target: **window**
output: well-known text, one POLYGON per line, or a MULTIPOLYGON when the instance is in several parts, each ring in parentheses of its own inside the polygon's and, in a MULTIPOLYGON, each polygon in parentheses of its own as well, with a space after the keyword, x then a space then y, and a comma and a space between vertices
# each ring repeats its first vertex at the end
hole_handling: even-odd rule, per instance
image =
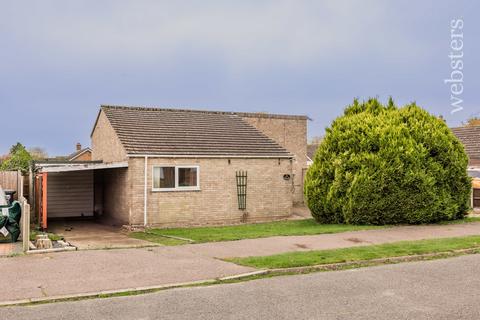
POLYGON ((199 166, 153 166, 153 191, 178 191, 199 190, 199 166))

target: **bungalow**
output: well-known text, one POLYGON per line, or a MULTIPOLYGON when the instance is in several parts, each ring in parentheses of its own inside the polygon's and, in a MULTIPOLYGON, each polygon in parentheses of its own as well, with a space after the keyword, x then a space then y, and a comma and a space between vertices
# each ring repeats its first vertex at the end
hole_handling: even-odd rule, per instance
POLYGON ((62 164, 37 164, 38 189, 42 190, 37 198, 44 226, 49 217, 75 216, 98 215, 119 224, 161 226, 224 224, 265 221, 280 219, 290 216, 294 205, 303 202, 303 175, 307 167, 306 140, 307 116, 151 108, 115 106, 101 106, 91 134, 91 161, 73 162, 62 164))
POLYGON ((459 127, 450 129, 462 143, 464 146, 469 160, 468 165, 468 173, 472 180, 472 208, 480 208, 480 126, 467 126, 463 127, 459 127))

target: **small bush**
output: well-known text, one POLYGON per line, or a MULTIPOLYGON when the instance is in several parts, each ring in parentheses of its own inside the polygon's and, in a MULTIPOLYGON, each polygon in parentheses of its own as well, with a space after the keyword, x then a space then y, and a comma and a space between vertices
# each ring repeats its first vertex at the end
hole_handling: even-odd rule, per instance
POLYGON ((345 109, 344 115, 336 119, 328 130, 314 157, 314 162, 307 172, 304 191, 307 204, 316 220, 322 223, 372 224, 376 225, 407 223, 411 224, 428 223, 461 218, 468 212, 471 187, 471 181, 467 174, 468 159, 462 145, 442 120, 435 117, 413 103, 400 108, 396 107, 391 99, 387 105, 383 105, 376 99, 371 99, 360 104, 357 100, 345 109))

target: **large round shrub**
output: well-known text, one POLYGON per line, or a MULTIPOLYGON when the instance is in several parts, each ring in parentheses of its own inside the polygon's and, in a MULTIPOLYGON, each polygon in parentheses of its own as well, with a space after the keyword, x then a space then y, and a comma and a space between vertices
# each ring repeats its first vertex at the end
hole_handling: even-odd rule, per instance
POLYGON ((463 147, 444 122, 413 103, 398 109, 390 98, 388 105, 383 105, 375 98, 360 104, 357 100, 345 109, 344 115, 336 119, 328 130, 315 155, 313 164, 307 172, 304 189, 306 200, 314 218, 322 223, 373 224, 377 225, 407 223, 414 224, 456 219, 464 216, 469 208, 471 181, 467 174, 468 160, 463 147))

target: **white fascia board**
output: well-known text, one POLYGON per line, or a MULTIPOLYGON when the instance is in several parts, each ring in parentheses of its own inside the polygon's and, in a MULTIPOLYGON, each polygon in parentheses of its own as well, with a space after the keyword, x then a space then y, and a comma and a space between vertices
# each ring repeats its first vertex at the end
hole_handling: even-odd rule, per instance
POLYGON ((117 162, 115 163, 108 163, 78 164, 64 164, 60 165, 50 164, 41 164, 37 165, 41 172, 62 172, 75 171, 94 170, 103 169, 120 168, 124 168, 128 167, 128 162, 117 162))

